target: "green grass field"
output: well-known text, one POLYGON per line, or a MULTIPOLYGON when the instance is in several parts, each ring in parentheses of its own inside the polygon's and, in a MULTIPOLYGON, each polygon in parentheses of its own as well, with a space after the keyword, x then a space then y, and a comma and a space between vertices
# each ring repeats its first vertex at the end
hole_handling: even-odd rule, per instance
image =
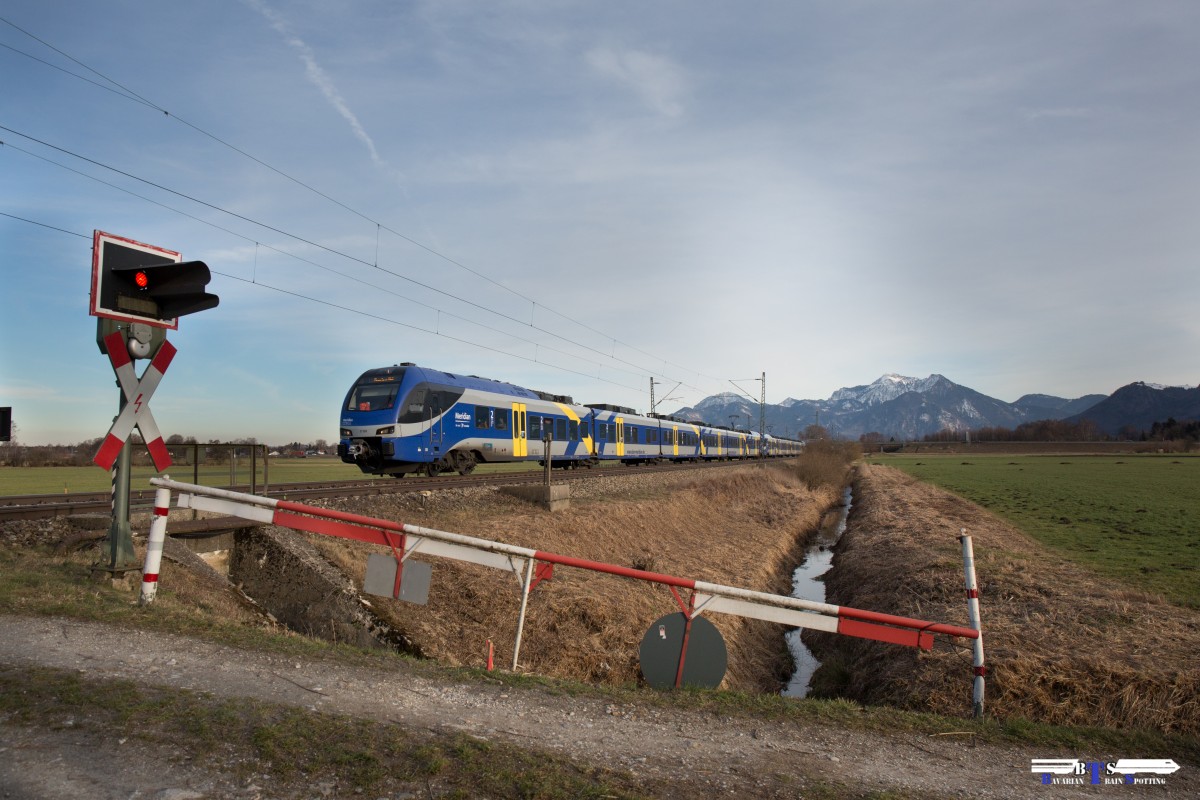
POLYGON ((1048 546, 1106 576, 1164 596, 1174 602, 1200 609, 1200 457, 1143 455, 1131 456, 978 456, 959 454, 951 456, 873 456, 870 462, 896 467, 989 509, 1048 546))
MULTIPOLYGON (((111 477, 109 472, 94 466, 78 467, 0 467, 0 496, 13 495, 106 491, 110 489, 111 477)), ((368 479, 356 466, 347 464, 334 457, 271 458, 268 469, 269 485, 326 481, 346 481, 368 479)), ((177 464, 162 473, 182 482, 195 482, 207 486, 231 486, 231 472, 229 463, 200 465, 198 479, 191 464, 177 464)), ((535 463, 479 465, 476 474, 536 470, 543 469, 535 463)), ((148 479, 161 475, 149 466, 135 466, 130 487, 135 490, 152 488, 148 479)), ((250 483, 250 461, 249 457, 238 460, 233 471, 233 484, 246 485, 250 483)), ((263 466, 260 459, 257 465, 257 485, 261 487, 263 480, 263 466)), ((376 480, 395 480, 386 476, 376 480)))

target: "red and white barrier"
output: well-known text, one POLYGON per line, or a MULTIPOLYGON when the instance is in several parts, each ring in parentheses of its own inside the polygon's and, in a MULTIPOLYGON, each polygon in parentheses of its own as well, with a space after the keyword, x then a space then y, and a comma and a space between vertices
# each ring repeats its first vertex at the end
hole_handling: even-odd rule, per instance
POLYGON ((522 582, 522 600, 512 667, 516 669, 528 595, 537 582, 549 576, 544 564, 562 565, 661 584, 670 588, 682 612, 690 619, 704 612, 725 613, 931 650, 935 634, 978 640, 980 636, 979 627, 968 628, 794 598, 641 570, 369 517, 254 495, 154 478, 151 484, 179 492, 178 506, 219 513, 259 522, 390 547, 401 562, 415 552, 465 561, 513 572, 522 582), (688 604, 679 596, 678 589, 692 590, 688 604))
POLYGON ((154 516, 149 533, 146 554, 142 574, 142 584, 139 605, 151 604, 155 598, 168 517, 170 500, 170 489, 160 487, 155 494, 154 516))

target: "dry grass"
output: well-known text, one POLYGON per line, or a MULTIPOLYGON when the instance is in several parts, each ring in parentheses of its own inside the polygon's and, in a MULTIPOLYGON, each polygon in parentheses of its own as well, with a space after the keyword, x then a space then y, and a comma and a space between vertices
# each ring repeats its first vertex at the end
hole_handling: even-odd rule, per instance
MULTIPOLYGON (((551 514, 497 495, 464 510, 407 509, 404 521, 564 554, 685 577, 781 593, 789 592, 788 577, 824 510, 838 499, 835 488, 810 489, 788 467, 773 464, 721 470, 717 475, 615 479, 602 495, 573 500, 570 510, 551 514)), ((540 674, 610 685, 630 684, 639 681, 638 645, 654 619, 679 610, 667 587, 557 566, 553 580, 537 587, 531 595, 521 652, 521 668, 540 674)), ((487 640, 494 642, 496 666, 511 666, 520 587, 513 575, 437 559, 428 606, 414 606, 380 598, 371 600, 384 618, 418 643, 422 653, 446 663, 483 666, 487 640)), ((791 667, 779 626, 715 614, 712 621, 723 634, 730 654, 725 688, 774 691, 791 667)), ((317 545, 361 586, 365 560, 362 549, 322 540, 317 545)))
MULTIPOLYGON (((1200 730, 1200 613, 1102 579, 1080 566, 1057 557, 1014 528, 961 499, 886 467, 863 467, 859 472, 849 530, 842 540, 827 582, 831 602, 946 622, 967 623, 959 532, 964 527, 974 538, 988 676, 986 705, 989 715, 1053 723, 1153 729, 1194 734, 1200 730)), ((956 715, 970 709, 971 665, 969 648, 940 646, 929 654, 858 640, 805 634, 829 667, 818 674, 822 693, 841 693, 859 700, 956 715)))
POLYGON ((859 443, 829 440, 812 440, 806 444, 803 455, 791 462, 794 472, 806 486, 814 489, 824 486, 841 486, 845 484, 851 464, 860 456, 862 447, 859 443))

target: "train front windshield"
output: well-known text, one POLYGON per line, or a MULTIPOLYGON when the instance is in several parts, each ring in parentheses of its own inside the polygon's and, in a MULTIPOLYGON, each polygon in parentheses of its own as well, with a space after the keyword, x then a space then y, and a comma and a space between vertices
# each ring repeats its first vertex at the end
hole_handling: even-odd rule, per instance
POLYGON ((378 411, 394 408, 398 385, 377 385, 371 384, 355 386, 349 395, 346 408, 347 411, 378 411))
POLYGON ((353 387, 347 396, 344 410, 366 412, 392 409, 397 403, 397 397, 404 375, 404 369, 387 368, 366 372, 353 387))

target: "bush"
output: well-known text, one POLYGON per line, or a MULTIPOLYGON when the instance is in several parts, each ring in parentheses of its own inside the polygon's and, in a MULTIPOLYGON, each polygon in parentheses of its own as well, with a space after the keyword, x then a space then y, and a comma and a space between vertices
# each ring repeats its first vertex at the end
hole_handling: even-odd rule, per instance
POLYGON ((816 489, 822 486, 842 487, 846 482, 848 469, 860 454, 861 448, 858 443, 820 439, 809 441, 806 445, 804 451, 795 461, 796 475, 811 489, 816 489))

